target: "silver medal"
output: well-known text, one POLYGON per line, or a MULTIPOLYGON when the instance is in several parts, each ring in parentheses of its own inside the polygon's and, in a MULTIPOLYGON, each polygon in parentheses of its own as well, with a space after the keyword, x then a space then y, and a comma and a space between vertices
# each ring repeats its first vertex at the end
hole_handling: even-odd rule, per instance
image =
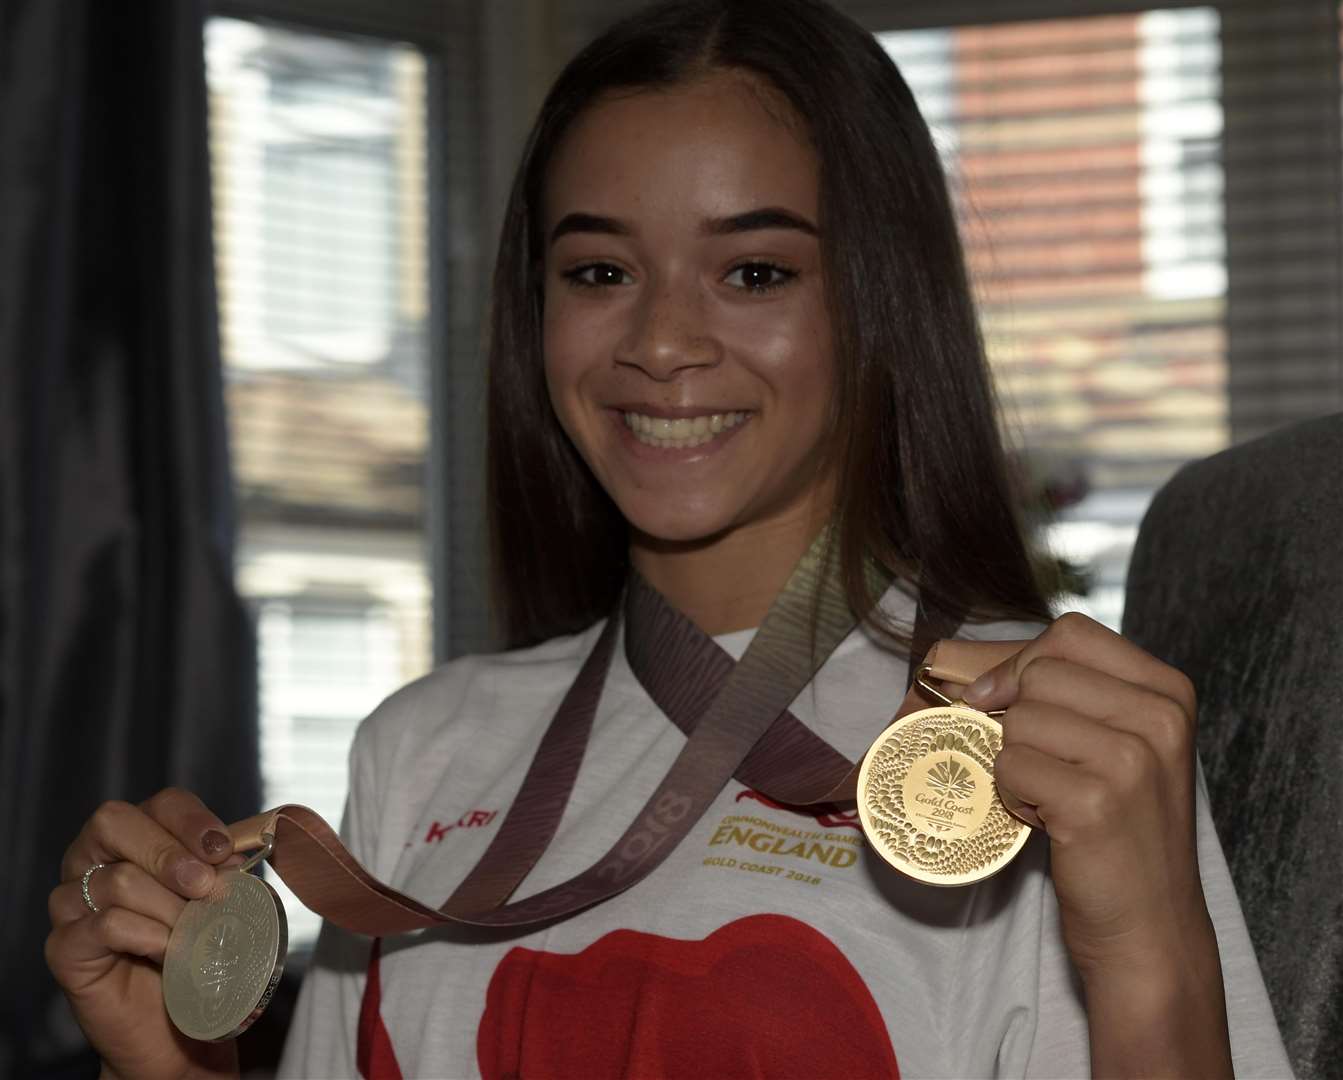
POLYGON ((220 872, 211 895, 188 903, 171 934, 165 956, 162 979, 164 999, 170 1019, 185 1036, 202 1041, 218 1041, 233 1038, 249 1027, 264 1011, 281 977, 287 945, 287 923, 281 902, 273 887, 258 877, 239 869, 220 872))

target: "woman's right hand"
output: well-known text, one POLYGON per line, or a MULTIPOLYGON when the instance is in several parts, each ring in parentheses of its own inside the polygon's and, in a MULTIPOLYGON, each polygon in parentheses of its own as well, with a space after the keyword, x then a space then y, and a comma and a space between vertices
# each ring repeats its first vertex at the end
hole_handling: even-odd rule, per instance
POLYGON ((102 804, 85 824, 61 860, 61 882, 48 897, 52 930, 46 942, 46 962, 69 1000, 76 1019, 104 1063, 103 1077, 170 1078, 237 1075, 236 1051, 232 1042, 213 1044, 194 1041, 179 1033, 168 1018, 162 997, 161 966, 171 930, 188 899, 204 897, 214 884, 216 866, 238 864, 226 826, 190 792, 169 788, 137 806, 115 801, 102 804), (94 913, 84 902, 81 885, 86 870, 100 863, 107 864, 89 878, 89 894, 99 913, 94 913))

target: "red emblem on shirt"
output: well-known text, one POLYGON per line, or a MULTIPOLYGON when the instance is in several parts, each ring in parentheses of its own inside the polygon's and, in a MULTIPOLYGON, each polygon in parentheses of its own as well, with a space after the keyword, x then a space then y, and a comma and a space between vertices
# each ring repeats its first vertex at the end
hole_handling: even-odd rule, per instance
POLYGON ((477 1039, 478 1066, 485 1080, 524 1076, 605 1078, 664 1076, 735 1078, 770 1076, 899 1077, 896 1058, 878 1007, 858 973, 830 940, 802 922, 779 915, 755 915, 729 923, 702 940, 681 940, 627 930, 614 930, 578 954, 557 954, 518 947, 507 953, 490 982, 477 1039))

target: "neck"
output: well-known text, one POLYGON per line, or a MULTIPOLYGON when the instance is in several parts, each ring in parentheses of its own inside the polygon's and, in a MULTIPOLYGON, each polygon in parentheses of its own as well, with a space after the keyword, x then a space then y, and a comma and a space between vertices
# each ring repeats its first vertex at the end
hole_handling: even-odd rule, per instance
POLYGON ((706 540, 687 542, 664 541, 636 533, 631 543, 630 562, 668 601, 708 634, 716 635, 759 626, 798 562, 824 524, 826 517, 807 507, 786 516, 733 529, 706 540))

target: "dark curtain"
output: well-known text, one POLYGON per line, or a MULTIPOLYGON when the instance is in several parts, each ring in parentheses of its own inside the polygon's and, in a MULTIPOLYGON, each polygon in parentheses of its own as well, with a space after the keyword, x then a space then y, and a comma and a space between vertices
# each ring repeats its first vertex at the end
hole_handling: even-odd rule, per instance
POLYGON ((0 721, 0 812, 7 844, 0 858, 3 961, 0 1075, 77 1074, 80 1039, 42 960, 47 894, 56 882, 60 856, 87 816, 105 798, 140 800, 170 783, 194 789, 227 821, 253 813, 259 802, 255 713, 255 653, 251 630, 232 583, 232 519, 213 279, 201 0, 0 0, 0 721))

